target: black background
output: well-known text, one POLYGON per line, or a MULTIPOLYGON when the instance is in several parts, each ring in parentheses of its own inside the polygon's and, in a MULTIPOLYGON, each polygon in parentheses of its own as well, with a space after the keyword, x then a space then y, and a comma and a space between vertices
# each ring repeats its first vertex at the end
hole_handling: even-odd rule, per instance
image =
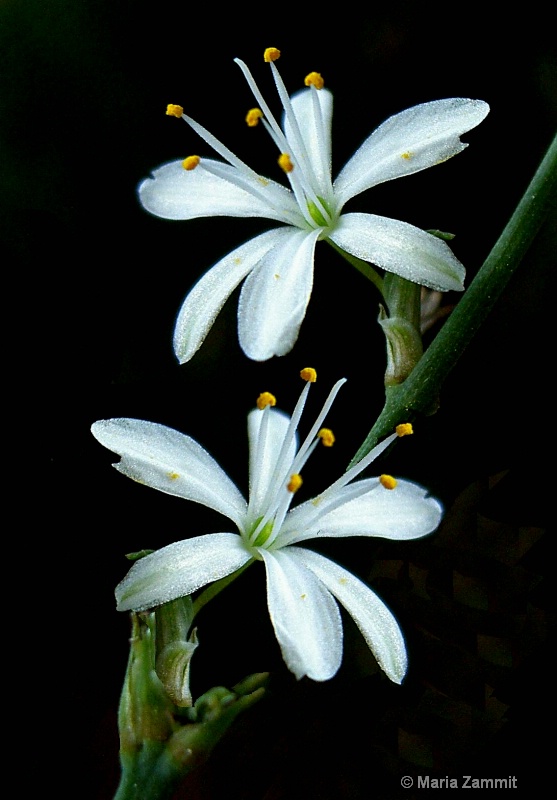
MULTIPOLYGON (((485 99, 493 109, 484 124, 464 137, 471 147, 443 166, 373 189, 350 207, 456 233, 453 249, 473 277, 509 217, 554 134, 557 92, 553 32, 536 3, 488 17, 486 7, 409 2, 351 8, 212 7, 112 0, 4 0, 0 5, 2 235, 5 299, 5 393, 21 415, 6 422, 23 463, 14 482, 24 490, 7 536, 15 545, 16 583, 5 600, 23 641, 10 649, 18 716, 36 759, 49 755, 41 780, 60 796, 110 798, 118 781, 116 707, 127 656, 128 619, 114 611, 113 588, 127 570, 123 553, 221 529, 226 523, 212 512, 137 486, 109 468, 113 459, 88 433, 94 419, 122 416, 150 419, 185 431, 204 444, 244 490, 247 482, 246 414, 260 390, 274 391, 283 409, 291 410, 300 389, 299 368, 312 365, 320 376, 309 405, 316 412, 335 379, 349 378, 329 419, 339 441, 332 452, 313 459, 304 488, 313 494, 342 471, 380 410, 384 356, 373 289, 323 244, 317 248, 314 291, 298 343, 290 355, 261 364, 247 361, 236 344, 236 295, 225 307, 204 346, 190 363, 179 368, 170 347, 174 317, 189 287, 223 254, 268 226, 263 220, 216 219, 177 223, 149 217, 136 202, 135 187, 157 164, 205 149, 185 125, 163 115, 167 102, 179 103, 256 169, 278 179, 272 143, 247 131, 242 118, 252 99, 233 58, 245 59, 274 109, 273 87, 260 55, 267 45, 281 48, 280 74, 293 92, 311 69, 322 73, 335 96, 333 139, 334 173, 381 120, 416 103, 455 95, 485 99)), ((180 797, 313 798, 424 797, 398 791, 402 774, 518 776, 521 788, 549 785, 551 767, 544 723, 552 729, 554 672, 549 657, 552 552, 547 459, 551 463, 551 374, 549 277, 555 264, 553 228, 547 224, 491 316, 443 388, 441 409, 390 457, 389 471, 419 480, 445 503, 448 521, 438 538, 401 546, 362 540, 331 543, 321 549, 373 583, 400 618, 410 649, 410 673, 401 690, 378 673, 357 632, 345 621, 345 658, 337 679, 324 685, 293 681, 281 661, 266 613, 262 575, 252 570, 199 620, 202 643, 193 681, 196 694, 219 682, 230 686, 251 671, 272 670, 271 694, 238 723, 180 797)))

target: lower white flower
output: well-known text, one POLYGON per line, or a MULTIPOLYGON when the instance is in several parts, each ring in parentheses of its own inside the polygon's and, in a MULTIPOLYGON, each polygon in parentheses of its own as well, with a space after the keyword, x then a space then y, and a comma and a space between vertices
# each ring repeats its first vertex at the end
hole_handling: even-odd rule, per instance
POLYGON ((335 438, 322 424, 344 380, 337 381, 305 440, 299 447, 296 432, 315 371, 309 368, 300 373, 307 382, 291 417, 273 408, 276 399, 266 392, 259 397, 257 407, 248 416, 249 458, 249 503, 215 461, 194 439, 162 425, 133 419, 98 420, 91 428, 97 440, 122 458, 114 467, 129 477, 154 488, 208 506, 232 520, 238 532, 219 532, 175 542, 137 561, 115 591, 119 610, 141 611, 193 593, 212 582, 225 578, 255 561, 265 562, 269 613, 286 665, 297 676, 327 681, 338 671, 342 657, 342 624, 337 599, 352 616, 382 669, 392 681, 401 682, 408 667, 404 639, 395 618, 374 592, 358 578, 329 559, 300 545, 311 539, 327 537, 366 536, 403 540, 423 537, 436 529, 442 516, 442 505, 418 485, 386 475, 354 481, 359 474, 398 437, 412 430, 404 424, 318 496, 291 509, 291 501, 302 480, 300 474, 309 456, 320 442, 329 447, 335 438))

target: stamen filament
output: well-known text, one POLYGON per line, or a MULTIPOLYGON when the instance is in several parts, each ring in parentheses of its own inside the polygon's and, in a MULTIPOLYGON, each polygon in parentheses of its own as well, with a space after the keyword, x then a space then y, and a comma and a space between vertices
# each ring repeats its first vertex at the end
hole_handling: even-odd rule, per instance
MULTIPOLYGON (((309 447, 314 443, 318 443, 317 435, 322 426, 325 419, 340 389, 347 379, 342 378, 333 387, 329 394, 321 411, 302 445, 299 449, 298 453, 293 463, 292 468, 294 472, 301 472, 302 467, 307 461, 306 453, 309 447)), ((307 386, 311 385, 308 382, 307 386)))
MULTIPOLYGON (((269 492, 273 486, 282 485, 287 468, 287 460, 290 456, 291 448, 296 436, 296 432, 305 404, 311 384, 310 382, 306 382, 291 417, 282 446, 279 453, 273 474, 269 483, 269 492)), ((272 499, 268 494, 265 498, 265 504, 271 505, 272 499)), ((292 469, 291 472, 299 472, 299 469, 292 469)))
POLYGON ((306 538, 316 538, 316 534, 317 524, 322 517, 347 503, 364 495, 368 495, 382 486, 376 477, 376 486, 370 488, 369 483, 372 479, 362 481, 352 486, 347 487, 345 491, 341 493, 337 493, 328 500, 328 491, 296 507, 295 511, 309 506, 313 506, 311 520, 311 531, 307 537, 300 537, 299 529, 294 529, 289 532, 282 532, 281 537, 281 547, 288 545, 293 540, 302 541, 306 538))
MULTIPOLYGON (((277 67, 272 62, 270 65, 275 84, 288 121, 292 130, 296 146, 303 157, 305 164, 309 163, 308 155, 290 99, 277 67)), ((305 165, 301 165, 302 168, 306 174, 305 165)))
MULTIPOLYGON (((278 220, 294 226, 299 227, 301 219, 298 213, 298 207, 295 211, 291 211, 284 203, 279 208, 270 193, 265 193, 263 189, 259 190, 260 179, 258 175, 254 185, 253 177, 244 175, 238 170, 232 175, 221 162, 210 159, 201 159, 198 168, 203 169, 219 178, 234 184, 262 202, 266 207, 271 209, 275 212, 274 217, 278 220)), ((273 218, 269 213, 269 217, 273 218)))
POLYGON ((182 117, 199 136, 206 141, 213 150, 223 157, 228 163, 249 175, 253 178, 259 178, 258 174, 233 153, 221 142, 203 126, 187 115, 183 113, 182 117))
MULTIPOLYGON (((294 155, 292 155, 293 163, 300 168, 298 172, 295 168, 288 176, 300 208, 312 228, 315 227, 315 222, 305 209, 308 197, 322 213, 324 218, 331 221, 331 216, 317 196, 311 184, 311 175, 307 175, 307 164, 310 163, 286 89, 274 64, 270 62, 271 68, 275 77, 275 83, 286 114, 295 136, 295 146, 303 156, 307 163, 302 165, 294 155), (300 172, 304 179, 303 185, 299 185, 300 172), (302 188, 303 197, 300 197, 300 188, 302 188)), ((241 59, 234 59, 240 68, 250 88, 264 115, 262 121, 281 153, 288 152, 291 148, 285 135, 272 114, 259 89, 247 65, 241 59)))
POLYGON ((247 65, 239 58, 234 59, 242 71, 247 82, 264 115, 264 118, 272 128, 278 140, 281 144, 279 148, 282 152, 286 151, 288 147, 285 135, 276 121, 268 105, 265 101, 247 65))
POLYGON ((301 155, 301 160, 296 158, 296 163, 300 166, 307 184, 306 194, 315 204, 329 223, 331 222, 331 216, 327 209, 324 207, 317 194, 319 187, 314 187, 312 182, 313 174, 311 167, 311 162, 288 93, 277 68, 273 62, 270 65, 277 90, 285 112, 286 117, 290 126, 297 152, 301 155))
MULTIPOLYGON (((251 90, 263 113, 261 120, 266 130, 277 147, 280 153, 286 152, 289 148, 288 142, 284 133, 276 121, 269 107, 265 101, 247 65, 241 59, 235 59, 235 63, 239 66, 251 90)), ((301 170, 293 170, 288 176, 293 191, 299 208, 308 224, 313 228, 314 222, 307 208, 306 194, 300 181, 303 174, 301 170)))
MULTIPOLYGON (((303 185, 301 181, 302 176, 299 170, 293 170, 287 175, 299 210, 310 227, 314 228, 314 221, 307 206, 306 195, 303 185)), ((262 123, 268 133, 280 152, 283 152, 282 147, 288 145, 284 136, 279 140, 274 131, 265 118, 262 118, 262 123)))
POLYGON ((398 433, 393 433, 377 445, 359 462, 351 468, 342 476, 330 486, 323 493, 320 497, 325 498, 354 479, 358 475, 398 438, 398 433))
POLYGON ((277 496, 277 504, 276 511, 274 515, 274 521, 273 528, 265 543, 266 547, 270 547, 281 534, 281 547, 282 545, 282 527, 286 516, 288 512, 295 493, 289 488, 293 475, 288 482, 281 487, 281 490, 277 496))
MULTIPOLYGON (((284 466, 285 456, 289 452, 288 443, 292 442, 304 408, 311 382, 306 382, 294 411, 274 473, 270 484, 280 480, 279 476, 285 472, 299 474, 321 440, 318 438, 317 434, 339 391, 347 379, 341 379, 333 387, 322 409, 304 442, 287 471, 284 466)), ((265 501, 270 507, 275 508, 273 531, 267 540, 266 545, 269 546, 279 534, 293 497, 292 492, 283 493, 283 483, 281 483, 279 492, 272 503, 270 498, 266 497, 265 501), (279 499, 282 493, 282 500, 279 499)), ((265 522, 270 519, 272 511, 265 516, 265 522)), ((260 523, 257 532, 264 526, 260 523)))

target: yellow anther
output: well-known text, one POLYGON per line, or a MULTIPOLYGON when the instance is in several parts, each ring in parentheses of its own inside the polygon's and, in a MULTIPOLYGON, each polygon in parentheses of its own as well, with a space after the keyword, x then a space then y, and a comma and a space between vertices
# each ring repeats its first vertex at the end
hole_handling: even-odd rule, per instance
POLYGON ((249 127, 254 127, 258 125, 259 121, 263 116, 263 112, 258 108, 250 109, 246 115, 245 120, 249 127))
POLYGON ((261 410, 269 406, 276 406, 276 397, 272 394, 268 392, 264 392, 259 395, 256 402, 257 408, 261 410))
POLYGON ((173 116, 180 119, 184 112, 183 106, 172 104, 167 104, 166 115, 173 116))
POLYGON ((279 156, 278 161, 279 165, 283 171, 287 173, 291 172, 294 168, 294 164, 292 162, 290 156, 286 153, 284 153, 279 156))
POLYGON ((331 447, 335 441, 335 437, 331 429, 323 428, 318 432, 317 437, 321 439, 324 446, 327 447, 331 447))
POLYGON ((381 485, 385 488, 389 490, 393 490, 397 486, 397 482, 395 478, 390 475, 382 474, 379 478, 381 485))
POLYGON ((312 382, 316 382, 317 374, 315 369, 311 368, 305 368, 300 371, 300 376, 304 381, 314 383, 312 382))
POLYGON ((297 474, 292 474, 286 488, 289 492, 294 493, 300 488, 303 482, 301 475, 297 474))
POLYGON ((413 156, 413 154, 409 151, 407 151, 403 153, 402 152, 401 157, 406 160, 410 160, 413 156))
POLYGON ((305 86, 313 86, 317 89, 322 89, 324 85, 324 80, 320 73, 315 72, 311 72, 305 77, 304 82, 305 86))
POLYGON ((196 155, 192 155, 187 157, 182 163, 183 168, 187 171, 190 171, 194 169, 199 165, 200 161, 200 157, 196 155))
POLYGON ((276 61, 280 57, 281 53, 279 49, 273 47, 265 48, 264 55, 264 62, 268 63, 276 61))
POLYGON ((411 423, 403 423, 396 426, 396 432, 399 437, 407 435, 413 434, 413 428, 411 423))
POLYGON ((176 472, 171 472, 167 473, 168 477, 172 480, 177 480, 180 476, 180 474, 176 472))

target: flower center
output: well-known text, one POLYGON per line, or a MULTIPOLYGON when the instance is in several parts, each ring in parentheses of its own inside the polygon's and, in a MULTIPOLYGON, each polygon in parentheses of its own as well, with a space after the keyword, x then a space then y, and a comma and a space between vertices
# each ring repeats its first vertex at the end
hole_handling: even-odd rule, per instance
POLYGON ((307 201, 307 207, 312 219, 321 227, 329 227, 333 215, 325 200, 321 197, 318 198, 324 208, 330 216, 327 220, 321 210, 317 205, 310 200, 307 201))
MULTIPOLYGON (((255 540, 252 544, 253 547, 262 547, 266 543, 270 536, 272 532, 274 525, 274 520, 269 520, 262 528, 259 532, 255 540)), ((254 525, 252 530, 248 536, 252 534, 257 528, 263 519, 262 515, 256 521, 254 525)))
MULTIPOLYGON (((275 399, 273 395, 265 392, 259 396, 254 414, 261 414, 257 427, 255 450, 250 458, 254 465, 268 465, 262 470, 254 469, 251 477, 250 494, 250 507, 248 511, 246 529, 240 533, 251 553, 259 548, 272 549, 282 546, 283 525, 293 498, 304 482, 301 473, 310 456, 320 442, 325 447, 333 446, 335 438, 331 430, 321 426, 344 380, 337 381, 302 445, 297 447, 297 428, 300 421, 311 384, 316 381, 316 371, 312 368, 305 368, 299 373, 305 384, 285 431, 281 430, 280 438, 283 442, 275 452, 276 434, 270 435, 270 425, 278 412, 272 408, 273 403, 261 399, 269 397, 275 399), (261 484, 262 475, 265 483, 261 484)), ((261 557, 255 553, 255 559, 261 557)))

